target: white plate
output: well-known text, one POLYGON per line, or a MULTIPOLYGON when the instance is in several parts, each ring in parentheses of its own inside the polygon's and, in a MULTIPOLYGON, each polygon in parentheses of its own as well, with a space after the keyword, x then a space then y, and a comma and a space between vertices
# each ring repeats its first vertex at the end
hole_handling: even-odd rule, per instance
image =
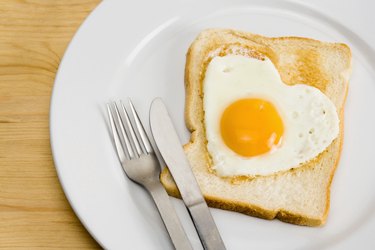
MULTIPOLYGON (((372 235, 375 230, 375 169, 373 164, 375 116, 374 51, 354 31, 311 7, 298 3, 279 1, 228 1, 169 0, 149 1, 143 0, 127 2, 119 1, 103 1, 83 24, 69 46, 58 71, 51 104, 51 139, 54 158, 59 177, 69 201, 84 225, 102 246, 109 249, 168 249, 172 247, 156 210, 146 192, 126 178, 120 166, 108 132, 105 110, 105 103, 112 99, 124 99, 129 96, 133 99, 143 121, 147 122, 149 104, 154 97, 161 96, 167 104, 181 136, 185 142, 189 137, 183 121, 184 96, 183 81, 185 54, 190 43, 202 29, 210 27, 224 27, 244 30, 271 36, 282 36, 293 35, 310 37, 327 41, 336 41, 348 43, 353 51, 353 72, 345 114, 345 141, 341 160, 332 185, 331 208, 327 224, 320 228, 302 227, 279 222, 259 219, 236 213, 215 209, 211 210, 228 249, 336 249, 351 248, 369 249, 375 247, 375 239, 372 235)), ((196 248, 200 245, 181 201, 172 199, 196 248)))

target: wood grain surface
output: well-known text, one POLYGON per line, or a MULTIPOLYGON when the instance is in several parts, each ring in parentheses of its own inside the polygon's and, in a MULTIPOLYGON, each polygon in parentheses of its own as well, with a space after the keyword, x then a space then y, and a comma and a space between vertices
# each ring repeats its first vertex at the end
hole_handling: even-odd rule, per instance
POLYGON ((61 248, 78 249, 86 249, 99 248, 98 244, 94 241, 81 224, 75 215, 65 197, 57 177, 51 154, 49 135, 49 106, 55 75, 64 52, 74 33, 85 18, 98 4, 100 0, 66 0, 62 1, 54 0, 0 0, 0 248, 7 249, 11 248, 34 249, 44 248, 51 249, 61 248))

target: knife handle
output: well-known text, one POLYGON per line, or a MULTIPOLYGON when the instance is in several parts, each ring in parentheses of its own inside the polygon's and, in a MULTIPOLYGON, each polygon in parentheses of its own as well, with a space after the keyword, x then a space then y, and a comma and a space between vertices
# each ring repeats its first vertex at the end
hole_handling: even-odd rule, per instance
POLYGON ((193 249, 187 236, 183 228, 175 210, 173 206, 167 193, 161 183, 157 182, 145 188, 150 192, 150 193, 157 207, 164 224, 168 232, 174 246, 178 250, 191 250, 193 249))
POLYGON ((201 202, 188 207, 189 212, 193 220, 194 225, 197 230, 198 234, 204 248, 208 250, 224 250, 226 249, 212 216, 205 202, 201 202))

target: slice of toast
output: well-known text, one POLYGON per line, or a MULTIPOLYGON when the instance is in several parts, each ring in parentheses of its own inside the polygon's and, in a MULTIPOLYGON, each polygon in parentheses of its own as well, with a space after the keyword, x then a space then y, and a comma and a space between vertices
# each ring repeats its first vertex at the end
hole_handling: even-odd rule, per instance
MULTIPOLYGON (((249 215, 267 219, 277 218, 282 221, 300 225, 317 226, 324 224, 329 210, 330 186, 341 152, 343 137, 343 114, 349 78, 351 71, 351 51, 347 45, 338 43, 328 43, 310 39, 297 37, 284 37, 272 38, 239 31, 220 29, 209 29, 200 33, 189 49, 187 55, 185 73, 185 86, 186 92, 185 115, 186 124, 191 133, 190 142, 184 148, 198 183, 209 206, 243 213, 249 215), (280 74, 283 82, 290 85, 301 83, 316 87, 329 97, 336 107, 340 118, 340 131, 339 135, 326 150, 313 159, 299 167, 288 171, 250 179, 245 177, 223 178, 216 175, 210 168, 210 159, 206 146, 202 86, 206 69, 211 59, 216 56, 223 56, 230 54, 237 54, 260 59, 267 57, 273 62, 280 74)), ((180 197, 179 192, 168 169, 164 168, 160 177, 162 183, 170 195, 180 197)))

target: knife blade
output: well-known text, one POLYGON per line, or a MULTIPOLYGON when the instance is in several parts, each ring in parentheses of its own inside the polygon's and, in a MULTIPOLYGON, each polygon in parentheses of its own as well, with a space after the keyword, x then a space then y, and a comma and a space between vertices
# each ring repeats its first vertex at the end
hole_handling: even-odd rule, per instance
POLYGON ((205 249, 214 250, 226 249, 216 225, 205 201, 183 149, 182 145, 167 110, 166 106, 160 98, 155 98, 152 103, 150 110, 150 127, 156 144, 174 179, 179 190, 182 198, 189 212, 202 244, 205 249))

